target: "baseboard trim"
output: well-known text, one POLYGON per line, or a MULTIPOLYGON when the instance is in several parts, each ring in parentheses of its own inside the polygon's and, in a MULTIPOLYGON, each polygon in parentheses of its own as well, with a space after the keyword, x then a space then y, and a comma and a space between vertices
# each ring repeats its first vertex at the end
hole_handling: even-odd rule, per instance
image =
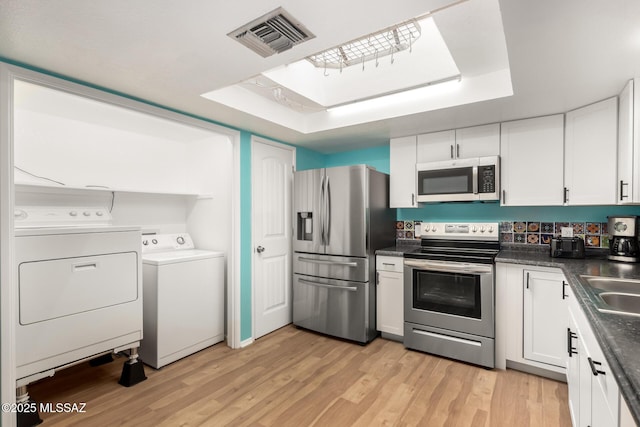
POLYGON ((566 383, 567 381, 566 375, 563 373, 556 372, 542 368, 536 367, 521 363, 507 360, 506 363, 506 367, 509 368, 520 371, 547 378, 566 383))
POLYGON ((240 348, 243 348, 252 344, 253 344, 254 340, 252 336, 251 338, 249 338, 240 342, 240 348))

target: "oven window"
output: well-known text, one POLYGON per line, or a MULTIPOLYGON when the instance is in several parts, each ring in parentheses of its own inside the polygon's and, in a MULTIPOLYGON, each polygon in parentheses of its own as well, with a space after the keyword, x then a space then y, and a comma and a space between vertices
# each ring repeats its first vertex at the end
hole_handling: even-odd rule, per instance
POLYGON ((418 171, 418 195, 458 194, 473 193, 473 167, 466 167, 464 168, 446 169, 440 170, 418 171))
POLYGON ((481 319, 481 288, 480 275, 441 272, 429 271, 414 269, 413 286, 413 308, 418 309, 467 317, 481 319))

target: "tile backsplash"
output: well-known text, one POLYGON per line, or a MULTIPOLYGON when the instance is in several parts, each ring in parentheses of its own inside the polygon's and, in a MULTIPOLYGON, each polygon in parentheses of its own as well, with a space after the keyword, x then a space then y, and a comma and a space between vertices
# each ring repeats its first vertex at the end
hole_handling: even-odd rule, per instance
MULTIPOLYGON (((572 227, 574 236, 584 239, 585 247, 592 247, 609 248, 609 237, 607 227, 608 223, 594 222, 558 222, 526 221, 502 221, 500 224, 500 243, 512 243, 532 245, 548 245, 553 237, 559 237, 563 227, 572 227)), ((396 239, 412 239, 417 238, 414 233, 415 225, 424 221, 399 221, 396 222, 396 239)))

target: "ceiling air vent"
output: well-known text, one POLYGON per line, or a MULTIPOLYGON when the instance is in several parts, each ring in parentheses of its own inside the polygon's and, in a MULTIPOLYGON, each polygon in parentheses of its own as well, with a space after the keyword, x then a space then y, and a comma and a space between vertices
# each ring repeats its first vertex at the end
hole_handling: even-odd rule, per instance
POLYGON ((263 57, 267 57, 287 50, 298 44, 315 37, 311 32, 307 30, 304 26, 281 8, 275 10, 227 34, 263 57))

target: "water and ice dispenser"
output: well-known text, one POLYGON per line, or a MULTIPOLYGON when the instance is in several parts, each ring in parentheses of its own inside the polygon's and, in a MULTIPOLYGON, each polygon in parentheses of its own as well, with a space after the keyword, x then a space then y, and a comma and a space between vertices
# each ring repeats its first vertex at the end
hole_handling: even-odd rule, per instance
POLYGON ((313 212, 297 212, 297 240, 304 240, 309 241, 313 240, 313 212))

